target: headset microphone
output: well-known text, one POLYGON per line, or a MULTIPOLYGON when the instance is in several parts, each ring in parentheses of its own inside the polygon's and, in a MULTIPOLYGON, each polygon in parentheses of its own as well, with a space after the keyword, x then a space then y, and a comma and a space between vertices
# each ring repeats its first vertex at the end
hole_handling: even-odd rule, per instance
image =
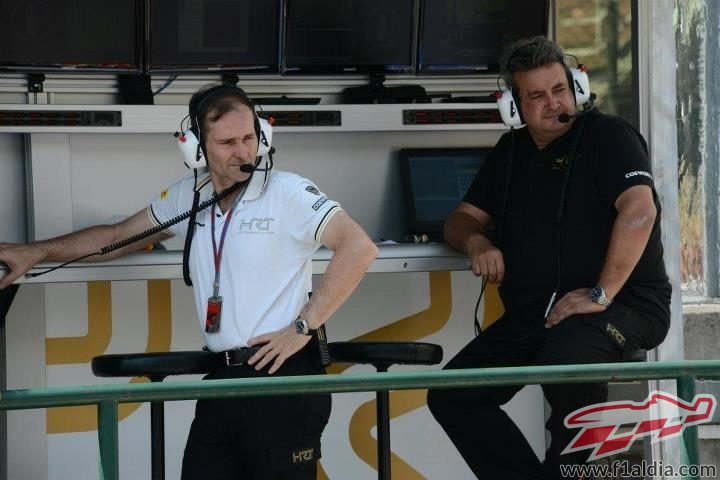
POLYGON ((568 123, 571 119, 580 117, 587 114, 592 111, 595 107, 594 102, 595 94, 591 94, 589 103, 590 105, 584 110, 571 115, 566 113, 563 113, 558 116, 558 121, 562 123, 568 123))
POLYGON ((262 172, 265 171, 269 171, 273 168, 260 168, 250 164, 244 164, 240 166, 240 170, 245 173, 252 173, 256 171, 262 172))

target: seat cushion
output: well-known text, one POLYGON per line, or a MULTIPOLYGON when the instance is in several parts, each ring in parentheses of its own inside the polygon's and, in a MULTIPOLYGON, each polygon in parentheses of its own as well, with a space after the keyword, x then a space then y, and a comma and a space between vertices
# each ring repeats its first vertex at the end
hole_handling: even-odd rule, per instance
POLYGON ((441 345, 418 342, 332 342, 328 344, 330 356, 333 362, 370 364, 377 365, 413 364, 422 365, 433 365, 442 362, 443 352, 441 345))
POLYGON ((161 380, 168 375, 195 374, 203 374, 207 373, 215 368, 214 353, 203 351, 180 351, 176 352, 139 353, 127 354, 108 354, 94 357, 91 364, 93 373, 97 376, 104 377, 122 377, 143 376, 153 379, 161 380))

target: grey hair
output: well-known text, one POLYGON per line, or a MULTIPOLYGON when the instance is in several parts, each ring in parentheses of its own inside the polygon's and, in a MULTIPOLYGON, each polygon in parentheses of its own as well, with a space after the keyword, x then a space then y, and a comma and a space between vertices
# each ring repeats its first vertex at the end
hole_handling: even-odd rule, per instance
POLYGON ((514 74, 518 72, 525 72, 546 65, 554 63, 559 63, 567 70, 567 65, 565 62, 565 55, 562 49, 558 44, 543 36, 536 36, 531 38, 523 39, 514 42, 506 48, 500 60, 500 74, 507 87, 513 89, 517 88, 514 79, 514 74))

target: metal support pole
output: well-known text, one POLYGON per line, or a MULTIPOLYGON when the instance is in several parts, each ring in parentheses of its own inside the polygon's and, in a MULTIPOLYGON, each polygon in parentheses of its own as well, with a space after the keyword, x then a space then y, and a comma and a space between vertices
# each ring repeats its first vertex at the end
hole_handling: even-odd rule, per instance
POLYGON ((150 403, 151 413, 151 480, 165 480, 165 474, 164 417, 164 402, 159 401, 150 403))
MULTIPOLYGON (((389 480, 391 477, 391 463, 389 413, 389 390, 381 390, 376 392, 377 453, 378 459, 378 480, 389 480)), ((387 372, 388 366, 376 365, 377 372, 387 372)))
MULTIPOLYGON (((680 459, 682 465, 695 467, 696 469, 699 465, 698 452, 698 426, 689 426, 684 429, 682 434, 683 440, 682 444, 683 446, 680 459)), ((695 376, 681 376, 677 380, 678 397, 690 403, 691 403, 695 396, 695 376)), ((688 474, 681 477, 684 480, 699 480, 698 476, 688 474)))
POLYGON ((119 463, 118 440, 118 402, 114 400, 101 401, 98 405, 98 428, 99 450, 99 471, 98 476, 99 480, 119 480, 119 463))
MULTIPOLYGON (((165 480, 165 468, 164 405, 164 401, 154 401, 150 403, 151 415, 151 480, 165 480)), ((148 378, 153 382, 163 382, 164 376, 152 376, 148 378)))

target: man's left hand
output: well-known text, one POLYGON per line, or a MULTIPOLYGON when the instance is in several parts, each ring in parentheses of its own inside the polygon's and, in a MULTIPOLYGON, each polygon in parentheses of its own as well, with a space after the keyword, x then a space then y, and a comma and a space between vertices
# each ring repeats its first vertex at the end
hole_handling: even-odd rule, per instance
POLYGON ((566 319, 567 317, 578 314, 596 313, 604 311, 607 307, 601 305, 591 301, 589 297, 590 288, 581 288, 568 293, 561 298, 552 308, 545 322, 545 328, 551 328, 566 319))
POLYGON ((303 348, 309 341, 312 337, 308 335, 301 335, 296 332, 294 324, 292 324, 287 327, 277 331, 257 336, 249 340, 248 346, 252 347, 262 345, 259 351, 254 354, 248 361, 248 365, 254 365, 256 370, 260 370, 271 362, 273 362, 267 373, 271 374, 275 373, 284 362, 288 358, 303 348))

